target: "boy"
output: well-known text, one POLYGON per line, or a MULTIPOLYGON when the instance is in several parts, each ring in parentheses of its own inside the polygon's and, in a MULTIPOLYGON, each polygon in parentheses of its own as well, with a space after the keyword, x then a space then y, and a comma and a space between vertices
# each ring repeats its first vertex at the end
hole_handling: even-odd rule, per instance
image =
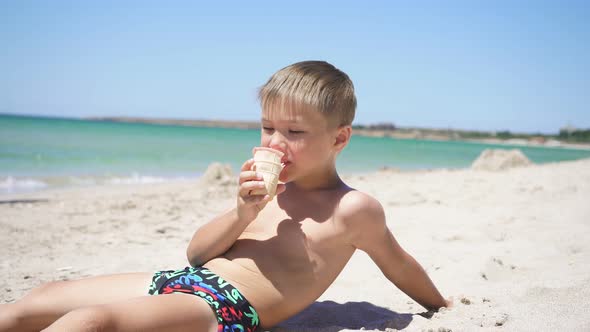
POLYGON ((347 75, 326 62, 307 61, 291 65, 276 72, 259 91, 262 110, 261 146, 276 149, 284 153, 281 161, 284 166, 275 198, 251 193, 266 190, 261 176, 252 170, 253 159, 246 161, 241 167, 236 207, 212 220, 196 231, 187 249, 187 256, 191 266, 181 270, 103 276, 74 281, 50 283, 35 289, 20 301, 0 307, 0 331, 105 331, 254 331, 258 326, 269 328, 301 311, 316 300, 336 278, 357 248, 367 252, 388 279, 427 309, 436 309, 448 305, 419 264, 399 246, 386 225, 383 209, 375 199, 348 186, 340 179, 335 167, 336 157, 349 142, 356 105, 353 85, 347 75))

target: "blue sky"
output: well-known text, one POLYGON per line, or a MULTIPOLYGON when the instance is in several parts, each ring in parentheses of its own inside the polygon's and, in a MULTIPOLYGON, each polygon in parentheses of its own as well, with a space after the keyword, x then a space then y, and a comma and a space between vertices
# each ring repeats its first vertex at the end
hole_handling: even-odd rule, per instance
POLYGON ((199 119, 256 120, 260 117, 255 91, 275 71, 294 62, 311 59, 327 60, 350 75, 355 85, 358 101, 356 124, 392 122, 400 126, 554 133, 567 124, 590 129, 590 1, 299 1, 294 2, 264 1, 34 1, 0 0, 0 113, 51 115, 73 117, 102 116, 137 116, 199 119))

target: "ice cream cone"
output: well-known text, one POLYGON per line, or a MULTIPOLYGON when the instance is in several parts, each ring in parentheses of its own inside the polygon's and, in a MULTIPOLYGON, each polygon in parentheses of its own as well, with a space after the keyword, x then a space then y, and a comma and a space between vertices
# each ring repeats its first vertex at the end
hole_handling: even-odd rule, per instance
MULTIPOLYGON (((278 183, 278 179, 283 167, 281 163, 281 159, 284 154, 280 151, 269 148, 257 147, 253 149, 254 160, 254 164, 252 169, 263 176, 263 180, 265 184, 267 194, 272 198, 275 196, 278 183)), ((253 195, 265 194, 264 190, 252 190, 253 195)))

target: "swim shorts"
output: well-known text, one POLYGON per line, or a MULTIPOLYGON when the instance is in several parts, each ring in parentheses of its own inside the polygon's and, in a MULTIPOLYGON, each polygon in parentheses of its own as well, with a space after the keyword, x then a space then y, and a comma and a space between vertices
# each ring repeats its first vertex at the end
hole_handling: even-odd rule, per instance
POLYGON ((196 295, 206 301, 216 314, 218 322, 218 332, 230 332, 234 331, 247 332, 255 331, 259 324, 259 319, 256 311, 237 289, 222 278, 205 268, 200 266, 196 267, 187 267, 181 270, 172 270, 155 272, 148 293, 151 295, 177 293, 184 293, 196 295))

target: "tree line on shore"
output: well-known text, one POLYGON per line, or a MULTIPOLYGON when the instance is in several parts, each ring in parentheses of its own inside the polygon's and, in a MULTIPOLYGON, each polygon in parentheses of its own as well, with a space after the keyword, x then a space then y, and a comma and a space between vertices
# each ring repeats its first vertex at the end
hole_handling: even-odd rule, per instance
POLYGON ((447 129, 413 128, 401 128, 392 123, 379 123, 370 125, 354 125, 353 128, 359 130, 390 132, 403 132, 418 131, 426 135, 430 134, 446 136, 455 139, 498 139, 507 140, 511 139, 540 140, 548 140, 552 139, 570 143, 590 143, 590 129, 561 129, 558 134, 528 133, 515 133, 507 130, 494 132, 465 130, 447 129))

